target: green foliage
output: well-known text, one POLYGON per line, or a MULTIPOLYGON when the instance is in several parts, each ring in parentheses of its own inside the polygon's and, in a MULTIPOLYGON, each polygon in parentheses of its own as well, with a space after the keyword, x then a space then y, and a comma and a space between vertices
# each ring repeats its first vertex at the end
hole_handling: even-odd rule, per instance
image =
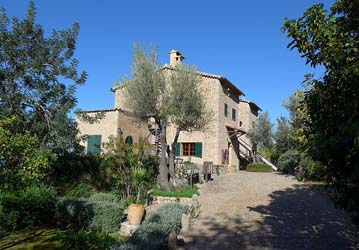
POLYGON ((326 166, 322 163, 318 161, 314 161, 313 159, 309 157, 304 157, 300 162, 298 167, 295 172, 295 175, 298 180, 315 180, 317 181, 324 180, 326 171, 326 166))
POLYGON ((85 200, 89 201, 102 202, 106 202, 119 203, 120 201, 117 195, 116 195, 112 193, 107 193, 99 192, 97 193, 93 193, 90 197, 85 200))
POLYGON ((78 60, 73 57, 76 46, 76 41, 79 31, 79 24, 75 23, 71 29, 59 31, 53 30, 48 38, 44 36, 45 32, 41 25, 36 23, 36 9, 33 1, 31 1, 26 16, 23 20, 12 18, 10 23, 4 8, 0 12, 0 80, 1 84, 0 93, 0 116, 5 119, 14 116, 19 118, 19 125, 11 129, 13 134, 24 134, 28 133, 32 136, 36 135, 38 139, 37 149, 45 147, 59 154, 66 150, 74 150, 77 146, 77 129, 75 121, 68 114, 76 105, 75 91, 77 86, 84 84, 87 77, 86 72, 77 73, 78 60))
POLYGON ((179 233, 181 226, 181 218, 183 213, 187 212, 187 208, 183 207, 182 205, 176 204, 169 204, 161 206, 148 220, 145 220, 138 230, 133 234, 125 244, 117 246, 112 247, 113 250, 117 249, 122 250, 144 250, 148 249, 155 250, 166 249, 166 245, 168 236, 170 232, 175 231, 179 233))
POLYGON ((15 190, 35 182, 39 182, 45 178, 48 174, 50 161, 53 156, 50 150, 44 147, 38 147, 40 142, 37 136, 32 136, 29 132, 19 133, 14 133, 11 131, 11 127, 16 127, 19 121, 15 116, 7 119, 0 119, 0 176, 1 180, 0 189, 5 190, 15 190))
POLYGON ((68 230, 61 233, 59 237, 64 244, 70 249, 77 250, 87 250, 89 249, 100 250, 109 248, 112 245, 119 242, 115 238, 111 237, 111 235, 104 233, 90 232, 82 230, 77 231, 75 230, 68 230))
POLYGON ((30 186, 22 191, 10 192, 4 192, 0 193, 0 231, 12 231, 25 228, 31 226, 35 226, 48 225, 52 223, 55 212, 56 197, 54 190, 41 186, 30 186))
POLYGON ((258 117, 258 121, 256 122, 254 127, 249 131, 248 135, 252 143, 258 147, 259 149, 263 147, 268 147, 272 145, 273 144, 272 137, 272 129, 273 125, 270 120, 268 112, 260 113, 258 117))
POLYGON ((252 163, 248 165, 247 164, 246 171, 251 172, 272 172, 272 168, 268 165, 263 163, 256 162, 258 163, 252 163))
POLYGON ((0 238, 0 249, 22 250, 25 249, 36 249, 40 250, 51 249, 79 249, 83 250, 94 249, 102 250, 107 248, 114 244, 122 241, 122 238, 115 234, 100 233, 94 232, 89 232, 82 230, 43 228, 41 229, 30 229, 14 232, 0 238))
MULTIPOLYGON (((115 177, 117 173, 113 171, 113 164, 101 156, 93 155, 79 155, 72 153, 70 154, 66 154, 58 159, 53 166, 51 174, 49 178, 50 183, 58 190, 60 195, 67 195, 73 189, 80 185, 86 186, 88 187, 86 192, 90 193, 94 191, 102 191, 107 192, 116 189, 115 177)), ((77 198, 81 196, 73 196, 77 198)))
POLYGON ((121 203, 102 201, 91 201, 72 199, 67 199, 61 198, 58 202, 56 206, 56 217, 58 221, 65 225, 71 225, 75 227, 85 229, 102 232, 113 232, 118 230, 122 221, 125 217, 123 213, 124 209, 124 205, 121 203))
POLYGON ((121 136, 116 138, 110 138, 109 142, 105 144, 106 154, 104 157, 103 163, 106 167, 107 175, 110 175, 113 180, 113 187, 119 191, 122 195, 122 198, 127 199, 131 197, 137 196, 137 202, 139 201, 139 197, 143 192, 147 192, 156 180, 156 177, 158 173, 158 158, 145 155, 145 151, 148 146, 142 142, 132 145, 126 144, 121 136))
POLYGON ((309 153, 314 159, 322 162, 327 166, 325 174, 327 180, 335 184, 339 192, 349 186, 353 186, 353 189, 359 190, 359 122, 358 118, 359 100, 357 96, 359 92, 359 34, 358 30, 359 24, 358 12, 359 1, 337 0, 329 10, 324 9, 324 4, 317 4, 306 10, 303 16, 295 21, 286 19, 283 29, 292 40, 288 46, 292 49, 297 49, 311 66, 315 67, 321 65, 325 67, 324 75, 316 78, 312 75, 307 75, 305 82, 310 88, 305 94, 304 100, 307 111, 306 128, 304 134, 308 140, 309 153))
POLYGON ((176 188, 172 188, 171 190, 167 191, 161 189, 155 188, 152 189, 152 194, 155 196, 175 197, 187 197, 191 198, 194 194, 198 194, 198 188, 194 187, 195 188, 192 188, 188 186, 182 186, 184 187, 176 188))
POLYGON ((290 137, 290 136, 292 132, 292 127, 290 123, 285 117, 281 116, 281 117, 277 119, 278 125, 276 130, 273 136, 275 143, 271 160, 277 161, 280 155, 290 149, 293 149, 293 142, 290 137))
POLYGON ((73 187, 68 190, 65 194, 65 197, 70 198, 89 198, 94 191, 92 187, 87 184, 83 182, 80 182, 73 187))
POLYGON ((279 158, 277 163, 278 169, 284 173, 289 174, 293 174, 295 173, 295 169, 299 164, 302 159, 303 159, 304 155, 298 151, 294 150, 288 150, 288 151, 282 154, 279 158))

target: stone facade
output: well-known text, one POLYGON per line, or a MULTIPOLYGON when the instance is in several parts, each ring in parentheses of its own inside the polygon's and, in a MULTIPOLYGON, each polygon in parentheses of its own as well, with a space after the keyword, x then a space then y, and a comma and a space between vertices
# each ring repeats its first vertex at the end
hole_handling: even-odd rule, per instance
MULTIPOLYGON (((189 133, 181 131, 178 141, 181 145, 181 149, 178 158, 184 161, 188 160, 197 164, 203 164, 204 161, 212 161, 213 165, 228 166, 229 169, 234 170, 238 169, 243 154, 250 154, 242 152, 238 137, 250 145, 250 142, 244 133, 249 131, 256 120, 260 108, 252 102, 248 101, 243 101, 240 97, 244 94, 225 77, 201 72, 196 72, 202 80, 200 87, 204 94, 207 108, 212 114, 212 120, 208 127, 205 131, 189 133), (196 155, 184 156, 182 144, 195 143, 201 144, 201 156, 196 155)), ((79 125, 81 134, 101 134, 104 141, 110 135, 117 135, 122 132, 124 137, 130 135, 134 138, 134 144, 140 137, 144 138, 151 144, 155 143, 155 139, 148 129, 148 124, 140 122, 126 114, 126 106, 124 102, 124 90, 122 86, 118 85, 111 90, 115 93, 115 106, 113 111, 107 113, 106 118, 98 124, 84 124, 80 121, 79 125)), ((165 65, 162 69, 168 75, 175 65, 181 63, 184 58, 180 52, 172 50, 170 53, 170 65, 165 65)), ((169 124, 167 131, 167 139, 170 144, 172 142, 175 134, 175 128, 169 124)))
POLYGON ((149 132, 147 127, 147 123, 142 122, 135 118, 129 115, 121 109, 112 109, 110 110, 104 110, 84 111, 90 116, 94 116, 95 114, 100 112, 104 113, 104 117, 96 122, 92 124, 79 119, 76 120, 78 124, 79 131, 79 135, 82 139, 80 144, 86 148, 88 147, 88 142, 87 138, 91 135, 101 135, 101 139, 102 149, 103 151, 103 144, 109 141, 109 137, 116 137, 121 134, 125 140, 129 136, 131 136, 133 140, 133 143, 137 143, 141 139, 150 144, 153 144, 154 140, 149 132))

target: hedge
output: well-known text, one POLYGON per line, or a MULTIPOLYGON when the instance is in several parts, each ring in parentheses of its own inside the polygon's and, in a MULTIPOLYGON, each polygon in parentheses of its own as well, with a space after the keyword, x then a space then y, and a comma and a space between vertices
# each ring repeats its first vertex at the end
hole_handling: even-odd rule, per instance
POLYGON ((65 225, 71 225, 78 228, 97 231, 100 232, 114 232, 120 229, 121 222, 125 219, 124 210, 124 205, 120 203, 115 202, 99 201, 90 201, 71 199, 62 198, 58 202, 56 206, 56 217, 58 221, 65 225))
POLYGON ((30 186, 22 191, 12 192, 4 192, 0 193, 0 231, 12 231, 21 229, 32 226, 45 226, 53 223, 55 213, 56 195, 53 189, 48 188, 44 186, 30 186))

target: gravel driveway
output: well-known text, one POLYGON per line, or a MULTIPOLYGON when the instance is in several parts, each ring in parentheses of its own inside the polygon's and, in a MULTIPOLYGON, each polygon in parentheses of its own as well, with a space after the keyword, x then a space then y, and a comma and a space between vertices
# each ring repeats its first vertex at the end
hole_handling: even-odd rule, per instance
POLYGON ((225 175, 218 177, 213 181, 202 186, 200 198, 201 206, 201 212, 199 216, 194 222, 189 232, 184 236, 186 250, 221 250, 248 249, 262 250, 266 249, 311 250, 321 249, 330 250, 359 249, 359 230, 353 226, 349 217, 344 211, 335 208, 329 199, 313 191, 293 178, 275 173, 258 173, 240 172, 225 175))

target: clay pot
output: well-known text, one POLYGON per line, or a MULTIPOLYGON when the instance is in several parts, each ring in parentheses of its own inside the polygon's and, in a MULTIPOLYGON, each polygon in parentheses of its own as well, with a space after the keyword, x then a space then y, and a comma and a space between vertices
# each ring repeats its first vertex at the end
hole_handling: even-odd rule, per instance
POLYGON ((143 217, 144 216, 144 212, 145 210, 143 205, 141 204, 131 204, 128 208, 128 221, 133 225, 140 225, 143 217))

